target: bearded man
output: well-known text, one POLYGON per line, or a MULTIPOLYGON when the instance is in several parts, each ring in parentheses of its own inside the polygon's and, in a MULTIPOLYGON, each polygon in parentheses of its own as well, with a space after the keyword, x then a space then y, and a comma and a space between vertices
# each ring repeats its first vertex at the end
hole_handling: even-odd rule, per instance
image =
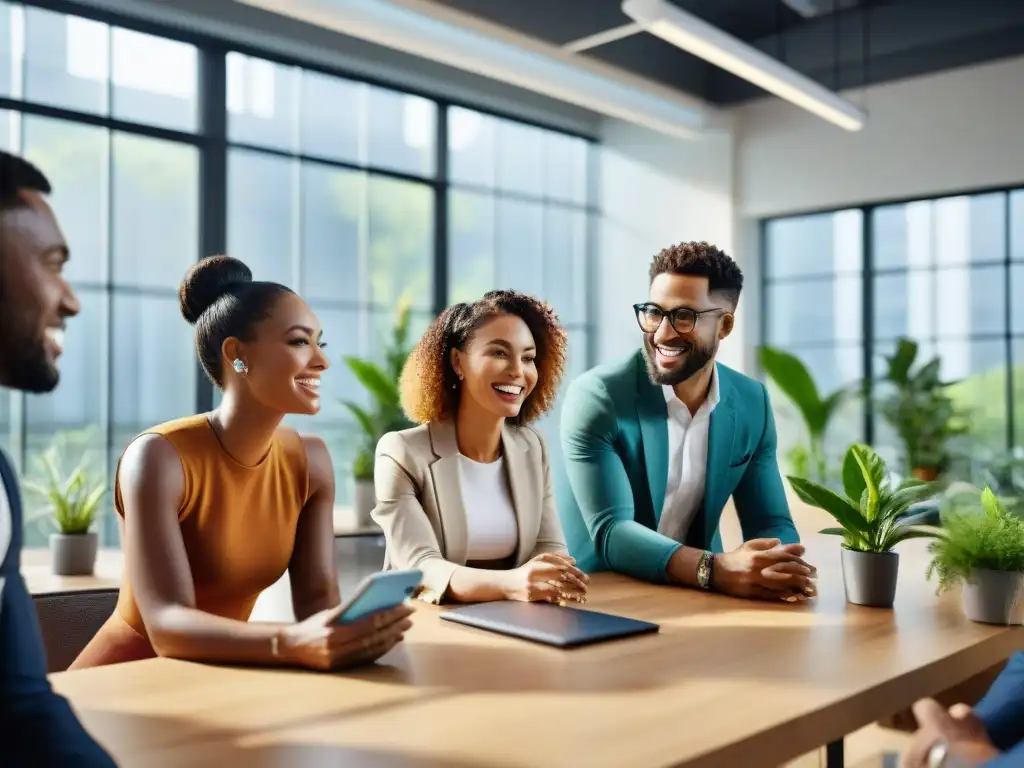
POLYGON ((562 411, 560 434, 567 479, 559 490, 559 512, 570 553, 585 572, 610 570, 651 582, 713 590, 738 597, 795 602, 815 596, 815 569, 803 560, 804 550, 791 516, 777 461, 777 434, 765 385, 715 361, 719 345, 732 332, 744 275, 728 254, 705 242, 688 242, 663 249, 651 262, 649 299, 632 307, 644 340, 641 348, 622 360, 589 370, 570 385, 562 411), (718 529, 722 510, 732 496, 746 542, 732 552, 724 553, 718 529))

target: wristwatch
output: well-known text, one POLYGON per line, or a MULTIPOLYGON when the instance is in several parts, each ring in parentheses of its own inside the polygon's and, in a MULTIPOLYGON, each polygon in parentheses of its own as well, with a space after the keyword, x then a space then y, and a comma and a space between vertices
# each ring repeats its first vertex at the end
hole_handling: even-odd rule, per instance
POLYGON ((957 760, 953 761, 949 761, 949 744, 944 741, 936 741, 928 752, 928 762, 925 768, 958 768, 963 764, 957 760))
POLYGON ((713 567, 713 554, 709 551, 703 551, 697 564, 697 583, 700 588, 707 590, 711 589, 711 582, 713 567))

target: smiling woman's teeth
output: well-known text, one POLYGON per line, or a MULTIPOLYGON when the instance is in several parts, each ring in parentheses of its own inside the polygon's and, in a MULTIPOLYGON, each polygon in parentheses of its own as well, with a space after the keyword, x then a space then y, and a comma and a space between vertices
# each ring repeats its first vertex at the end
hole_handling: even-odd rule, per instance
POLYGON ((319 379, 300 379, 296 381, 300 384, 313 389, 319 389, 321 383, 319 379))
POLYGON ((511 395, 519 395, 522 391, 522 387, 515 386, 511 385, 494 385, 494 388, 500 392, 511 395))

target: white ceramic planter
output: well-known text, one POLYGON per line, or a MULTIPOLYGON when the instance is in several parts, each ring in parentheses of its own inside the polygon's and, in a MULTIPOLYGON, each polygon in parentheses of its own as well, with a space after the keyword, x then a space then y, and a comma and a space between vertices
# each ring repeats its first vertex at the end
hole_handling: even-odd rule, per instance
POLYGON ((51 533, 50 538, 51 559, 54 574, 64 576, 93 575, 98 549, 98 535, 94 532, 80 534, 73 534, 51 533))
POLYGON ((1020 572, 977 569, 972 575, 971 579, 963 584, 962 593, 963 610, 967 618, 977 622, 1004 625, 1017 625, 1024 624, 1024 573, 1020 572))
POLYGON ((372 480, 355 480, 354 507, 356 524, 361 527, 369 526, 373 523, 371 515, 376 503, 374 484, 372 480))

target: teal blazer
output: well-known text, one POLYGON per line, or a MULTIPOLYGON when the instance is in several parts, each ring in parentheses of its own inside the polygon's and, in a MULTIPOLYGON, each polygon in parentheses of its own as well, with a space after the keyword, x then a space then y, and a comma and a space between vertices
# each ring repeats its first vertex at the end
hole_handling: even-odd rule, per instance
MULTIPOLYGON (((668 449, 667 406, 661 387, 651 384, 641 350, 625 359, 589 370, 570 385, 563 404, 560 431, 564 468, 556 500, 568 548, 584 572, 611 570, 652 582, 667 582, 666 568, 672 555, 682 544, 657 532, 668 478, 668 449)), ((784 544, 799 542, 776 459, 777 433, 765 385, 717 363, 720 399, 710 418, 706 485, 702 513, 697 515, 685 544, 714 552, 722 552, 719 524, 725 503, 732 495, 745 539, 764 537, 781 539, 784 544)))

